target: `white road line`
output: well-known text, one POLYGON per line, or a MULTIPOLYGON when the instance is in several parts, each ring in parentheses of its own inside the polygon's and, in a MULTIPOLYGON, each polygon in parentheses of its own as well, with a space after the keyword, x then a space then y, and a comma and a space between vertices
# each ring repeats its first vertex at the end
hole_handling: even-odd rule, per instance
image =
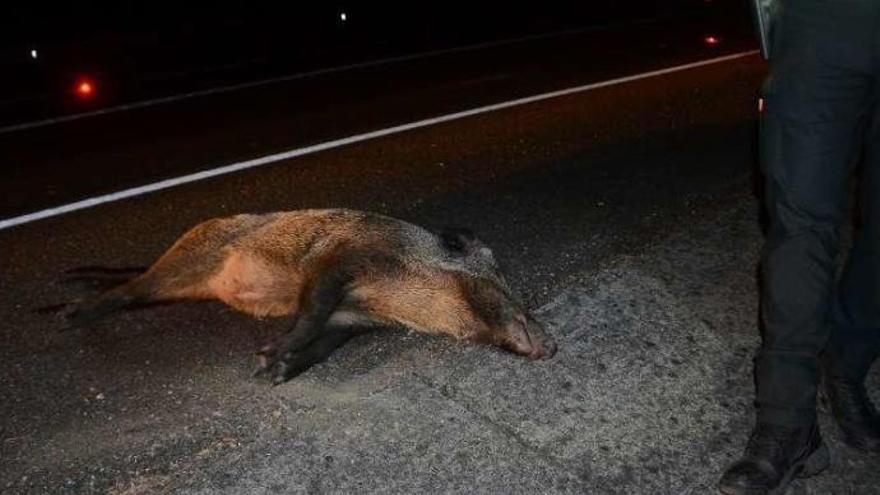
POLYGON ((667 68, 574 87, 471 109, 325 142, 186 175, 87 199, 11 218, 0 220, 0 230, 27 223, 99 205, 236 172, 373 139, 481 114, 611 86, 623 84, 643 79, 656 77, 709 65, 721 63, 756 55, 760 51, 752 50, 667 68))
MULTIPOLYGON (((159 98, 115 106, 97 110, 0 127, 0 134, 15 132, 125 111, 154 106, 199 97, 225 93, 245 89, 309 78, 351 70, 368 68, 448 54, 458 53, 544 39, 574 35, 615 27, 615 24, 604 26, 597 26, 559 31, 462 46, 453 48, 441 49, 345 65, 238 84, 217 87, 159 98)), ((626 24, 649 24, 657 21, 647 19, 631 21, 626 24)))

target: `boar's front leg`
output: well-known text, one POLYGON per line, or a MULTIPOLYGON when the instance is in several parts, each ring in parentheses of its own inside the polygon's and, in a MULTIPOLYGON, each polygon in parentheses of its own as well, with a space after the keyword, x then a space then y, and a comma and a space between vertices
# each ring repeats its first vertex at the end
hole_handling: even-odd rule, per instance
POLYGON ((271 377, 273 384, 280 384, 298 375, 308 369, 313 365, 324 360, 335 350, 352 337, 360 333, 356 328, 331 325, 327 325, 322 332, 320 336, 304 347, 297 350, 290 350, 282 354, 272 368, 271 377))
POLYGON ((274 384, 281 383, 300 373, 316 362, 322 359, 351 336, 341 328, 326 325, 328 321, 345 297, 351 277, 350 273, 341 263, 317 273, 304 289, 297 318, 293 328, 280 339, 278 343, 264 348, 258 353, 260 360, 260 371, 268 371, 274 384))

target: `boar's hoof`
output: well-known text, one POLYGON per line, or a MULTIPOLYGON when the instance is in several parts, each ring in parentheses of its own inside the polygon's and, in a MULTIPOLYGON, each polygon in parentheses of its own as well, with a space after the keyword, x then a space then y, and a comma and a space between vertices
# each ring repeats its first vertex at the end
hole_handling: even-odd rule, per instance
POLYGON ((310 367, 311 363, 299 356, 295 353, 287 352, 276 362, 271 366, 271 380, 274 385, 278 385, 283 383, 300 374, 310 367))

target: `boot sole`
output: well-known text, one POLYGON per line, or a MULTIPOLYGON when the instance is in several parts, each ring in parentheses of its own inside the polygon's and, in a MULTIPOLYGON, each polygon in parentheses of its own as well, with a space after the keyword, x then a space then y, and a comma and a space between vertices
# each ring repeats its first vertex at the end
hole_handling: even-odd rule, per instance
POLYGON ((769 491, 765 491, 760 489, 752 489, 737 487, 720 487, 720 493, 724 495, 783 495, 794 478, 809 478, 817 475, 829 467, 830 463, 830 454, 828 449, 823 441, 810 455, 803 460, 794 464, 788 471, 777 486, 769 491))

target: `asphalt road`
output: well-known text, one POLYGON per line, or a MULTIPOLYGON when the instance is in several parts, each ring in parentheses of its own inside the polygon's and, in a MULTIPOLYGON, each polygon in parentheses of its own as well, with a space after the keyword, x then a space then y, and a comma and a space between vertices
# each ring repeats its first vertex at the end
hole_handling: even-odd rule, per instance
POLYGON ((24 131, 0 132, 0 151, 4 173, 4 197, 0 204, 0 219, 104 193, 311 144, 512 99, 656 69, 752 48, 739 22, 707 24, 693 19, 671 22, 644 22, 506 43, 481 49, 435 55, 400 63, 392 63, 261 86, 24 131), (706 46, 703 39, 709 33, 725 41, 722 45, 706 46))
MULTIPOLYGON (((12 493, 353 493, 710 493, 722 467, 741 450, 751 418, 751 352, 757 344, 755 266, 760 241, 753 152, 755 95, 766 66, 755 56, 539 102, 343 147, 0 231, 0 419, 0 489, 12 493), (61 317, 33 310, 84 296, 81 291, 56 283, 63 270, 86 265, 132 266, 148 264, 193 223, 217 215, 331 206, 373 210, 434 228, 452 224, 468 226, 493 247, 514 285, 559 340, 560 352, 551 362, 533 363, 486 348, 459 345, 444 339, 387 331, 353 340, 326 362, 279 388, 250 377, 255 349, 285 328, 284 320, 255 321, 213 303, 162 306, 126 313, 83 331, 60 333, 61 317)), ((13 178, 4 182, 3 215, 9 216, 182 173, 463 108, 737 51, 749 43, 735 35, 719 47, 702 46, 703 27, 668 25, 544 40, 474 52, 349 74, 119 114, 0 136, 13 178), (615 52, 612 41, 629 36, 654 42, 615 52)), ((811 483, 796 482, 791 493, 869 493, 880 481, 872 462, 845 448, 823 414, 836 465, 811 483)))

